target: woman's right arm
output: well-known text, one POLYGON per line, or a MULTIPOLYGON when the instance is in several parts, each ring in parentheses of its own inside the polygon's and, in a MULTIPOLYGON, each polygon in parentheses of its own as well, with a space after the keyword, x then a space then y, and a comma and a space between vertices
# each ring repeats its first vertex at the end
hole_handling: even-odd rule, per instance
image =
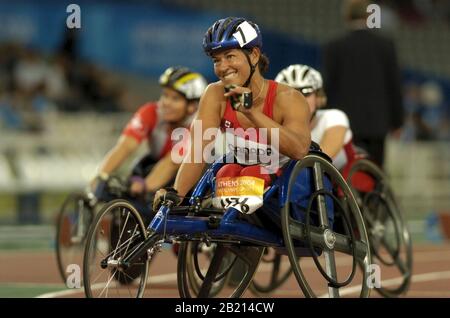
POLYGON ((206 165, 205 158, 203 158, 203 151, 208 144, 211 143, 211 140, 204 140, 203 136, 205 136, 204 132, 208 129, 218 129, 220 125, 221 115, 221 102, 224 98, 223 96, 224 92, 223 87, 216 83, 209 85, 206 90, 200 101, 197 116, 192 125, 190 133, 191 135, 191 145, 189 150, 185 157, 177 174, 174 187, 180 196, 185 196, 194 186, 198 181, 202 175, 206 165), (200 158, 196 158, 197 162, 193 160, 196 152, 202 155, 201 158, 201 162, 198 162, 200 158), (201 123, 202 129, 194 129, 193 125, 199 125, 201 123), (195 148, 201 146, 201 150, 195 148))
POLYGON ((101 164, 99 170, 99 174, 104 174, 108 175, 115 171, 132 153, 134 153, 139 146, 139 142, 134 138, 126 135, 122 135, 116 144, 108 153, 101 164))

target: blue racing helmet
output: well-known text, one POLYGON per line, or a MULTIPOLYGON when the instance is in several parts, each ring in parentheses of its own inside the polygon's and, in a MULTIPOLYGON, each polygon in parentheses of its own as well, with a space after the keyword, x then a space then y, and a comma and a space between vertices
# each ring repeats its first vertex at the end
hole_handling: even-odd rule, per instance
POLYGON ((228 17, 217 21, 211 26, 205 34, 203 40, 203 48, 206 54, 210 56, 216 52, 228 49, 250 49, 254 47, 258 47, 262 50, 262 36, 258 25, 244 18, 228 17))

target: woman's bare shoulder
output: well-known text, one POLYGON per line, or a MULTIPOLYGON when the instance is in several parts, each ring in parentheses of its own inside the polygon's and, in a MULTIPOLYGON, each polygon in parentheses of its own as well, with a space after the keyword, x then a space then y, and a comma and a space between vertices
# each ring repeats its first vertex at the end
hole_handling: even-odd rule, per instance
POLYGON ((282 83, 278 83, 277 88, 277 97, 278 95, 283 98, 290 97, 297 97, 302 94, 295 89, 287 85, 282 83))
POLYGON ((277 89, 277 93, 275 102, 279 108, 292 107, 289 105, 296 104, 302 104, 307 105, 306 102, 305 98, 300 92, 293 88, 287 85, 279 83, 277 89))
POLYGON ((205 92, 205 94, 208 94, 208 96, 214 96, 224 98, 224 86, 222 82, 221 81, 217 81, 209 84, 205 92))

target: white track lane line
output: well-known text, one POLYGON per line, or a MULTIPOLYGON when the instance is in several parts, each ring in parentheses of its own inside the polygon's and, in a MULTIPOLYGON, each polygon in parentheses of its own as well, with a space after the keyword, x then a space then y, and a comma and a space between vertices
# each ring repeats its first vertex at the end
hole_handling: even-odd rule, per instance
MULTIPOLYGON (((79 288, 81 289, 73 289, 54 292, 53 292, 42 294, 36 297, 37 298, 53 298, 65 296, 72 295, 79 293, 84 293, 84 288, 79 288)), ((177 277, 177 273, 167 273, 169 274, 165 274, 154 276, 149 278, 148 283, 152 284, 157 283, 163 283, 172 281, 176 281, 177 277)), ((105 284, 106 283, 99 283, 92 286, 92 290, 96 290, 104 288, 105 284)))
MULTIPOLYGON (((412 283, 433 281, 437 280, 450 279, 450 271, 444 271, 440 272, 432 272, 420 274, 413 275, 411 279, 412 283)), ((340 295, 343 296, 349 295, 357 293, 361 290, 361 285, 352 287, 344 288, 339 291, 340 295)), ((382 287, 387 287, 392 286, 398 284, 402 282, 402 278, 392 278, 394 279, 382 280, 382 287)), ((328 294, 323 294, 318 298, 328 298, 328 294)))
MULTIPOLYGON (((413 262, 421 262, 421 263, 437 261, 450 260, 450 255, 446 255, 443 251, 421 251, 413 255, 413 262)), ((83 292, 82 287, 81 289, 61 290, 63 291, 52 292, 39 295, 35 298, 53 298, 72 295, 83 292)), ((177 273, 170 273, 166 274, 163 274, 150 277, 149 283, 162 283, 176 281, 177 277, 177 273)), ((445 273, 450 277, 450 271, 446 272, 433 272, 422 274, 412 275, 412 281, 416 283, 415 279, 420 279, 417 281, 428 281, 427 279, 423 280, 423 278, 431 277, 430 281, 439 279, 434 274, 445 273), (430 275, 432 276, 425 276, 430 275)), ((342 289, 340 293, 342 295, 347 295, 355 293, 360 290, 360 286, 351 287, 342 289)), ((351 264, 351 260, 339 257, 337 257, 337 265, 347 265, 351 264)), ((396 278, 383 281, 384 286, 388 286, 396 284, 400 278, 396 278)), ((261 263, 258 269, 260 271, 269 271, 272 266, 261 263)), ((93 285, 93 289, 98 289, 103 288, 104 284, 93 285)), ((314 264, 304 264, 308 267, 314 267, 314 264)), ((288 259, 281 264, 289 264, 288 259)), ((319 297, 328 297, 328 295, 323 295, 319 297)))

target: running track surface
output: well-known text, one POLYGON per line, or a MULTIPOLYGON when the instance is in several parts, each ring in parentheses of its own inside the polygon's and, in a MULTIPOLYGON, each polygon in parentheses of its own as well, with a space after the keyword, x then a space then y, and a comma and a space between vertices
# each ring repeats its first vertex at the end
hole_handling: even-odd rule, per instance
MULTIPOLYGON (((58 272, 54 251, 17 251, 0 251, 0 297, 84 297, 84 289, 69 289, 63 284, 58 272)), ((404 297, 450 297, 450 243, 437 245, 418 245, 414 247, 414 259, 412 283, 408 291, 404 297)), ((170 250, 165 250, 159 254, 150 268, 150 283, 146 290, 145 297, 179 298, 176 282, 176 258, 170 250)), ((303 297, 303 296, 293 275, 288 281, 270 295, 272 297, 303 297)), ((343 295, 349 297, 358 297, 355 288, 348 287, 343 289, 343 295)), ((384 273, 381 278, 383 282, 389 283, 393 281, 389 273, 384 273)), ((267 275, 267 268, 262 264, 258 271, 257 275, 267 275)), ((338 267, 349 268, 348 262, 338 263, 338 267)), ((247 291, 243 297, 255 297, 251 292, 247 291)), ((380 297, 376 292, 372 292, 370 297, 380 297)), ((315 273, 308 274, 308 269, 305 277, 313 277, 315 273)), ((282 266, 289 266, 287 257, 282 266)), ((311 272, 316 270, 310 266, 311 272)))

